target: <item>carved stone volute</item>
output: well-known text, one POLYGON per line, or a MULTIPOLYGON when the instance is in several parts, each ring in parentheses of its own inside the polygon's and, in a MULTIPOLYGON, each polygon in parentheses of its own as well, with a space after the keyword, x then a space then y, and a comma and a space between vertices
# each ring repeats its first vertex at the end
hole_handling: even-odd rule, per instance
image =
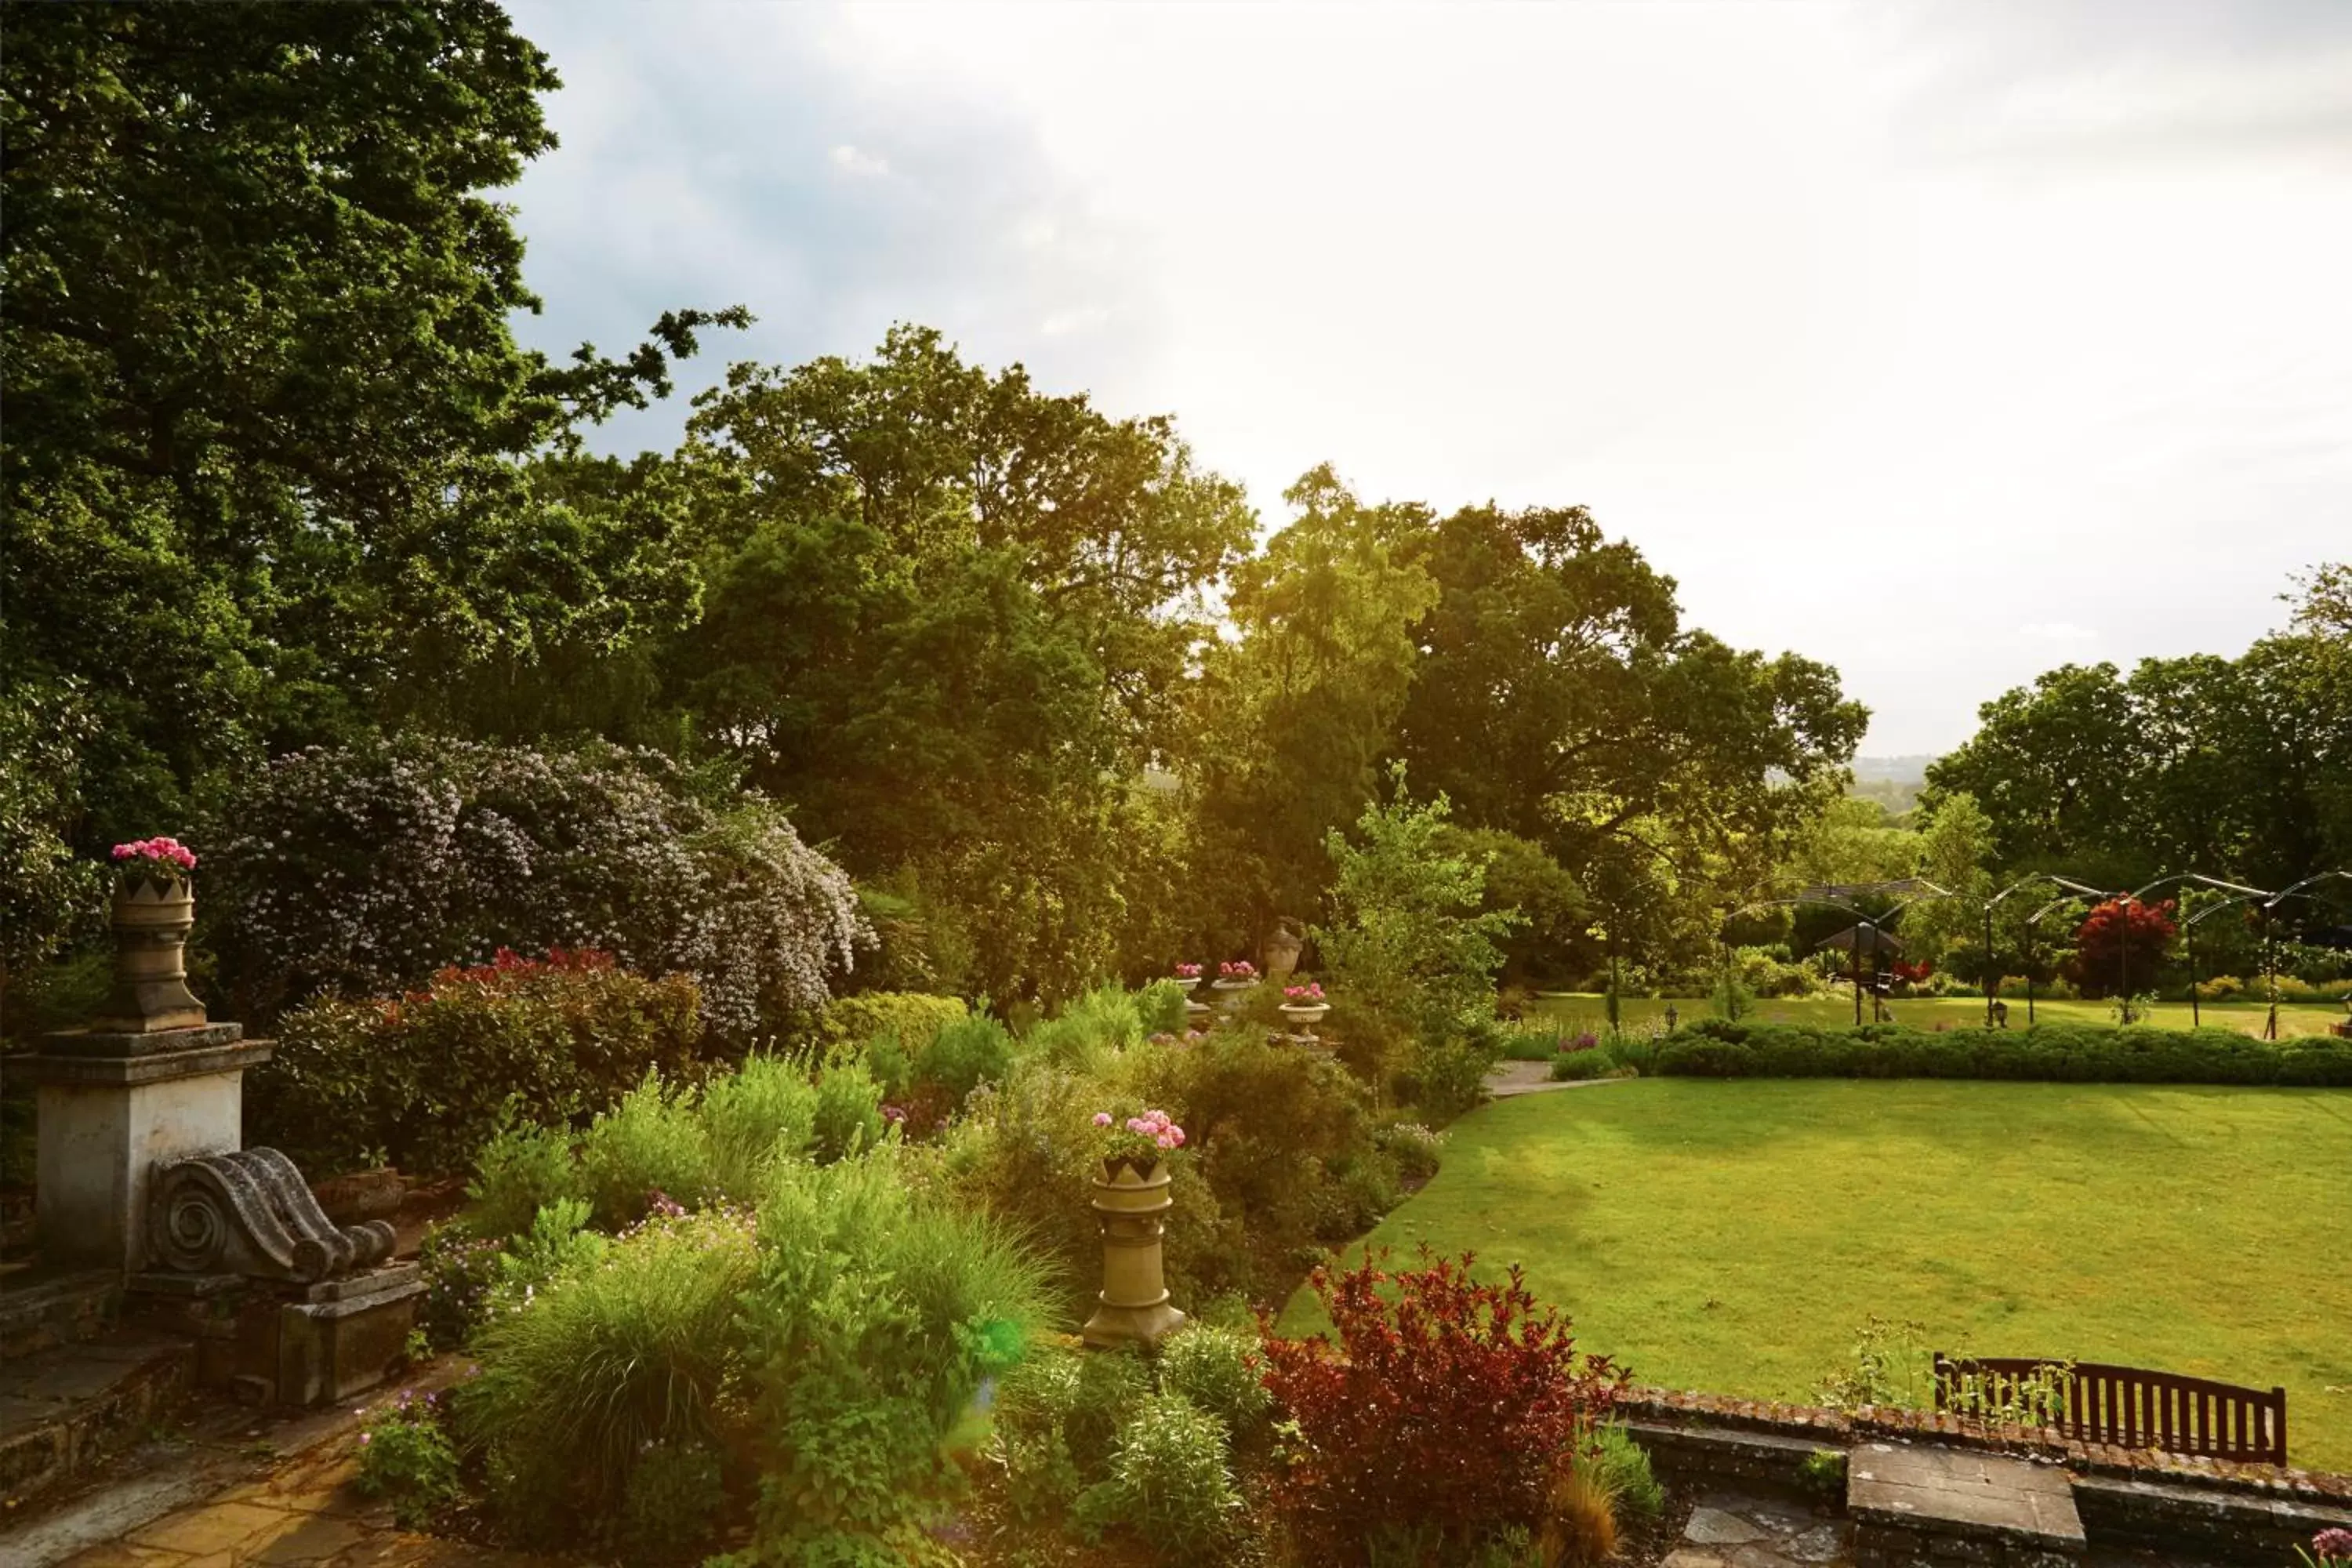
POLYGON ((234 1273, 268 1280, 308 1284, 381 1262, 394 1249, 392 1226, 378 1219, 343 1229, 330 1222, 292 1162, 277 1150, 257 1148, 184 1158, 156 1168, 150 1191, 146 1235, 149 1267, 185 1274, 234 1273))

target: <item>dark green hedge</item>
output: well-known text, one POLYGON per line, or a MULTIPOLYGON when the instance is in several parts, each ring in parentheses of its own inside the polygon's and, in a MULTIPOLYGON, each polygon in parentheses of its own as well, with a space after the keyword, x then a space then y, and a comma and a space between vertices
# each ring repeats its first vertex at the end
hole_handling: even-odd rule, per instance
POLYGON ((1925 1031, 1889 1025, 1841 1028, 1708 1020, 1666 1037, 1639 1065, 1643 1072, 1673 1076, 1919 1078, 2070 1081, 2352 1086, 2352 1041, 2318 1036, 2268 1042, 2226 1029, 2168 1030, 2048 1025, 2027 1029, 1925 1031))

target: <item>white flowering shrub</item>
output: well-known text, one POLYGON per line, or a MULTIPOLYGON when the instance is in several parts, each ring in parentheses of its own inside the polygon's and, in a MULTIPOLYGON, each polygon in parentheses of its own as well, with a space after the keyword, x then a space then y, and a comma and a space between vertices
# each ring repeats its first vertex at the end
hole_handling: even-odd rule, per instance
POLYGON ((417 985, 443 965, 487 963, 501 947, 529 953, 558 947, 611 952, 624 966, 649 973, 686 972, 698 984, 706 1025, 726 1036, 750 1036, 765 1016, 818 1008, 870 937, 848 874, 802 841, 781 810, 759 795, 717 786, 658 754, 601 745, 557 753, 413 734, 336 750, 315 748, 277 760, 224 805, 205 851, 205 935, 240 1014, 257 1020, 317 994, 387 994, 417 985))

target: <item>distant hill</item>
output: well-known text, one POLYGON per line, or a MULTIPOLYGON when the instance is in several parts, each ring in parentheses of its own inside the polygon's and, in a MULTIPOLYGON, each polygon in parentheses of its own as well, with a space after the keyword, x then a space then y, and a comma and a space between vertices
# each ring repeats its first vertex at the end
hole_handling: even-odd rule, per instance
POLYGON ((1887 756, 1857 756, 1851 764, 1854 780, 1849 795, 1879 802, 1891 815, 1899 815, 1911 810, 1924 784, 1926 768, 1935 759, 1931 754, 1887 756))
POLYGON ((1915 786, 1923 784, 1927 766, 1937 759, 1931 754, 1890 756, 1857 756, 1851 765, 1857 783, 1907 783, 1915 786))

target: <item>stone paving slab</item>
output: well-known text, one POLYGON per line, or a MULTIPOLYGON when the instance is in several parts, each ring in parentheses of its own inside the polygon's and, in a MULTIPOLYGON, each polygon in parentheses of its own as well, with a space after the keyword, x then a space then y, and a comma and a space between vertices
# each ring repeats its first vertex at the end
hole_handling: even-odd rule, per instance
POLYGON ((181 1507, 118 1538, 61 1559, 64 1568, 434 1568, 467 1563, 499 1568, 546 1568, 551 1560, 402 1531, 394 1527, 388 1507, 356 1491, 356 1433, 346 1431, 339 1439, 204 1500, 181 1507))
POLYGON ((2069 1475, 2063 1468, 1953 1448, 1875 1442, 1855 1447, 1849 1458, 1847 1509, 1859 1526, 1891 1526, 1928 1535, 1986 1541, 2011 1547, 2079 1557, 2086 1543, 2069 1475))
MULTIPOLYGON (((397 1390, 387 1388, 367 1401, 300 1415, 266 1427, 277 1455, 257 1465, 252 1439, 263 1435, 247 1416, 195 1443, 154 1473, 116 1477, 52 1514, 0 1531, 0 1563, 10 1568, 454 1568, 467 1563, 496 1568, 551 1568, 549 1559, 415 1534, 394 1529, 388 1506, 356 1492, 360 1413, 397 1390)), ((408 1385, 425 1390, 445 1384, 457 1373, 454 1359, 426 1371, 408 1385)))
POLYGON ((1852 1568, 1851 1529, 1843 1520, 1825 1520, 1790 1502, 1742 1492, 1715 1491, 1703 1496, 1685 1522, 1682 1542, 1664 1558, 1659 1568, 1852 1568))

